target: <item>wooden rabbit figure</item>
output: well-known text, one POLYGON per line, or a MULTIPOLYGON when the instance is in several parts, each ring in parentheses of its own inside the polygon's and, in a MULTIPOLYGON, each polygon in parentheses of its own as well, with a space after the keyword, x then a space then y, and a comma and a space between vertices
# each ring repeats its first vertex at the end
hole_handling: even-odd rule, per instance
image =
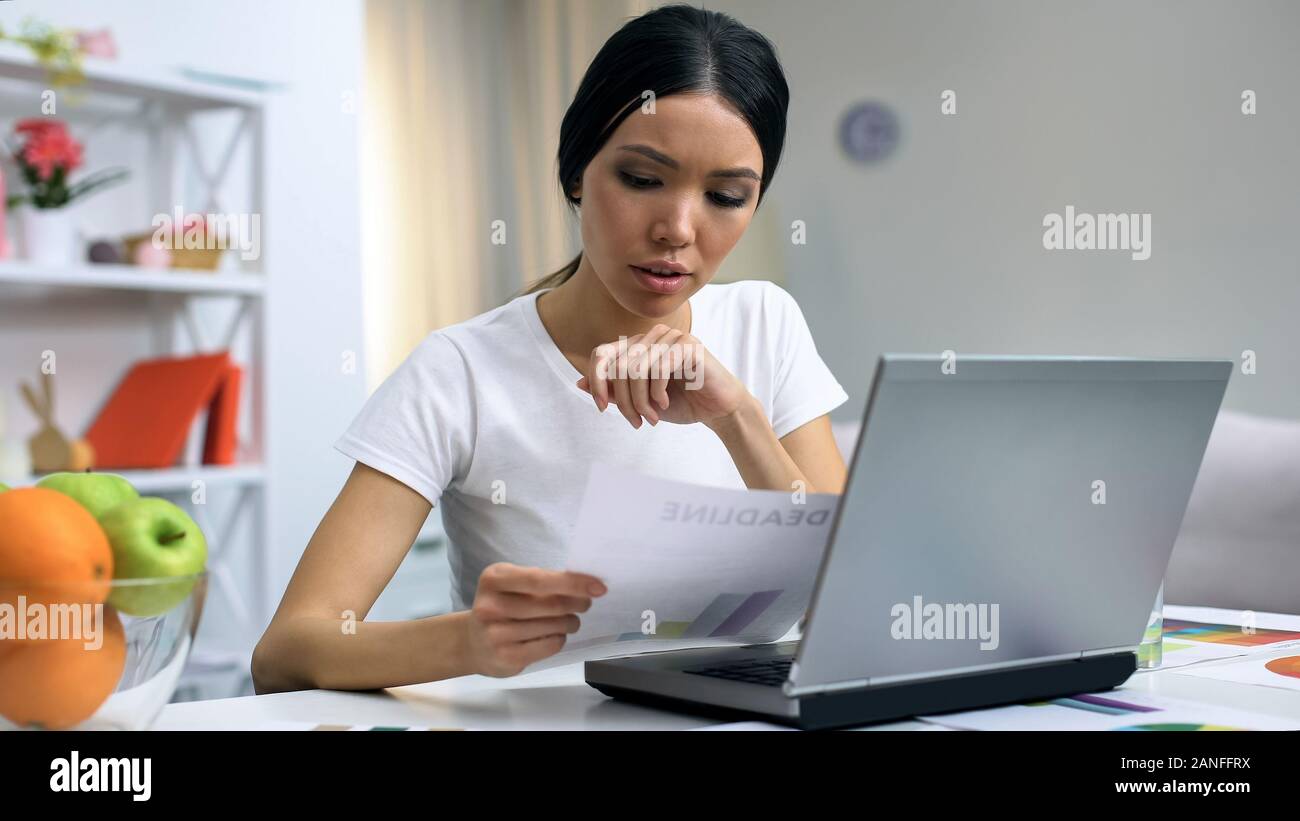
POLYGON ((32 467, 35 472, 82 471, 93 467, 94 459, 93 447, 84 440, 71 441, 58 430, 55 422, 52 374, 42 373, 43 400, 39 398, 29 384, 23 383, 20 388, 27 402, 42 424, 41 429, 28 440, 32 467))

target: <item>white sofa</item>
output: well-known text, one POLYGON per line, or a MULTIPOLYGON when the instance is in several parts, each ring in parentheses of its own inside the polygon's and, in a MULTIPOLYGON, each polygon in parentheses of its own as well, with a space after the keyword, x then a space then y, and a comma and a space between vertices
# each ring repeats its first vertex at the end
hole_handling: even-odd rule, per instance
POLYGON ((1165 602, 1268 612, 1300 613, 1300 420, 1273 419, 1222 410, 1211 436, 1167 572, 1165 602))
MULTIPOLYGON (((1217 418, 1166 574, 1165 602, 1265 612, 1300 613, 1300 421, 1259 417, 1223 410, 1217 418)), ((834 423, 833 433, 847 463, 851 458, 860 424, 834 423)))

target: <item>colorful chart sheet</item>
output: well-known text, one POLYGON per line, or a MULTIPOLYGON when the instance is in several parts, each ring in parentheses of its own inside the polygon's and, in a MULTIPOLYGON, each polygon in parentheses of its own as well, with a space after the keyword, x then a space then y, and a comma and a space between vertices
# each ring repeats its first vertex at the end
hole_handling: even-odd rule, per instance
POLYGON ((1228 708, 1175 699, 1139 690, 1120 689, 1103 693, 1085 694, 1036 703, 924 717, 920 720, 958 729, 991 731, 1006 730, 1028 730, 1131 731, 1231 729, 1238 730, 1300 730, 1300 720, 1290 720, 1228 708))
POLYGON ((1219 680, 1279 688, 1300 692, 1300 654, 1269 658, 1252 658, 1202 667, 1180 670, 1179 674, 1219 680))

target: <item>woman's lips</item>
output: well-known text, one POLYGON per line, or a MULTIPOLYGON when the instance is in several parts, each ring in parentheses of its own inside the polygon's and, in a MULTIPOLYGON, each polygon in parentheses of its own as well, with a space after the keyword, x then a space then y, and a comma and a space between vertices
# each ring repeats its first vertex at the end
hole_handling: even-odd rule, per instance
POLYGON ((647 270, 634 265, 629 265, 630 270, 646 289, 656 293, 665 294, 675 293, 683 288, 690 274, 661 275, 653 274, 647 270))

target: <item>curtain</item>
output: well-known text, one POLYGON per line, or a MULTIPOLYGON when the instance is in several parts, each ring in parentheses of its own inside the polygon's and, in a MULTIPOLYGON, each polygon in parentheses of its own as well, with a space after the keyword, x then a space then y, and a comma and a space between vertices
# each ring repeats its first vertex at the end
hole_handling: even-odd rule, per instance
POLYGON ((587 65, 605 40, 627 20, 659 4, 641 0, 368 0, 366 8, 366 82, 361 101, 363 286, 368 389, 374 389, 431 330, 467 319, 502 303, 529 282, 564 265, 580 248, 577 222, 569 216, 556 180, 559 125, 587 65))

